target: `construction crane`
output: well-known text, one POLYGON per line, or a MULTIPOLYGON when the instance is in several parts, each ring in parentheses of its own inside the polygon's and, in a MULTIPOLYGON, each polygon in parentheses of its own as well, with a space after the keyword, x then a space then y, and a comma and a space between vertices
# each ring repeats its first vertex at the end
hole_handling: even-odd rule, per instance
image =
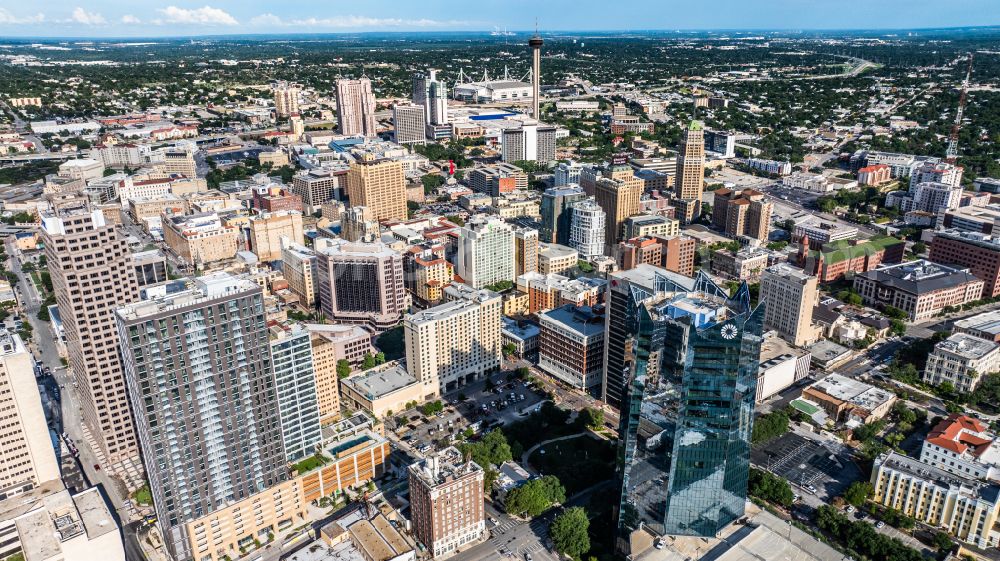
POLYGON ((966 77, 963 81, 961 89, 958 107, 955 119, 950 135, 946 153, 946 162, 953 164, 957 161, 958 153, 958 139, 964 112, 973 64, 973 53, 970 52, 968 56, 968 65, 966 77))

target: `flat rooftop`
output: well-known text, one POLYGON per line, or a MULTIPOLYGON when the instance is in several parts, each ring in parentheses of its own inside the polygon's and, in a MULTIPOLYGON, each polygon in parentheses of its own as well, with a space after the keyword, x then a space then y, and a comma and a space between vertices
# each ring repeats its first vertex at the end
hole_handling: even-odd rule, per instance
POLYGON ((967 270, 947 266, 925 260, 916 260, 893 265, 883 265, 873 270, 861 273, 858 275, 881 285, 912 294, 919 295, 980 281, 967 270))
POLYGON ((889 453, 876 459, 875 466, 881 465, 896 471, 902 472, 923 480, 931 482, 942 487, 959 489, 962 495, 981 498, 995 503, 1000 497, 1000 488, 995 484, 990 484, 977 479, 965 477, 945 471, 916 459, 893 452, 889 453))
POLYGON ((825 378, 812 384, 812 388, 822 392, 836 399, 862 407, 868 410, 872 410, 895 397, 893 393, 857 380, 837 374, 830 374, 825 378))
POLYGON ((544 323, 548 320, 559 324, 564 328, 575 332, 584 337, 594 337, 605 333, 605 315, 602 311, 589 306, 583 306, 577 307, 571 304, 567 304, 540 314, 538 319, 544 323))
POLYGON ((958 329, 974 331, 995 336, 1000 334, 1000 310, 986 312, 966 318, 954 321, 954 327, 958 329))
POLYGON ((418 383, 417 379, 411 375, 399 364, 394 364, 380 369, 373 369, 359 375, 344 379, 341 383, 347 385, 370 400, 374 400, 418 383))
POLYGON ((974 360, 982 358, 999 347, 996 343, 970 335, 963 333, 955 333, 936 345, 933 353, 937 353, 938 350, 956 355, 965 359, 974 360))

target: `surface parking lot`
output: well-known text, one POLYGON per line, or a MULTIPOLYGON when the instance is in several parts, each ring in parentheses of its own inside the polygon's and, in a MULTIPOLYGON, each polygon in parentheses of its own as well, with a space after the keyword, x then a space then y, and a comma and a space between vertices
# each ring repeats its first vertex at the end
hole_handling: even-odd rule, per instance
POLYGON ((841 494, 850 482, 863 477, 859 469, 845 453, 837 453, 815 441, 794 433, 787 433, 753 450, 751 454, 751 462, 758 467, 765 469, 786 480, 796 488, 796 492, 802 494, 809 493, 821 498, 829 498, 841 494), (810 490, 811 485, 816 491, 810 490))

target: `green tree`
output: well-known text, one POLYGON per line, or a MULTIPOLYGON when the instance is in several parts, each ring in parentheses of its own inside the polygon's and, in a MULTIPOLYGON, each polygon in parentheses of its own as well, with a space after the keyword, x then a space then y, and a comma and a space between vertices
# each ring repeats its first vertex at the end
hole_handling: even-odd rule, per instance
POLYGON ((862 506, 873 493, 873 487, 868 481, 854 481, 844 493, 844 499, 850 504, 856 507, 862 506))
POLYGON ((345 359, 339 359, 336 364, 336 372, 339 379, 347 378, 351 373, 352 369, 351 365, 349 361, 345 359))
POLYGON ((39 320, 48 322, 51 318, 47 307, 43 306, 39 308, 36 316, 39 320))
POLYGON ((603 410, 587 407, 579 412, 577 419, 581 424, 583 426, 594 430, 599 429, 604 425, 604 414, 603 410))
POLYGON ((516 345, 513 343, 507 343, 502 346, 501 350, 504 357, 509 357, 516 352, 516 345))
POLYGON ((572 558, 577 559, 589 550, 591 546, 589 536, 589 520, 585 510, 581 507, 571 507, 556 517, 550 528, 550 535, 557 551, 572 558))
POLYGON ((751 468, 748 479, 748 491, 750 495, 771 503, 786 507, 791 506, 794 499, 794 495, 787 481, 765 471, 751 468))
POLYGON ((789 416, 783 411, 775 411, 767 414, 762 415, 755 420, 752 435, 752 442, 756 444, 768 441, 788 431, 789 425, 789 416))
POLYGON ((933 537, 933 542, 936 548, 941 552, 949 552, 954 548, 955 544, 951 538, 947 533, 939 531, 933 537))
POLYGON ((375 367, 376 365, 375 357, 370 352, 365 354, 362 363, 362 370, 368 370, 375 367))
POLYGON ((504 502, 507 512, 516 516, 532 518, 541 514, 555 504, 564 502, 566 498, 564 488, 556 477, 551 475, 547 475, 540 478, 532 480, 508 492, 504 502))
POLYGON ((386 359, 385 354, 380 351, 380 352, 376 353, 374 357, 375 365, 381 365, 385 363, 386 359))

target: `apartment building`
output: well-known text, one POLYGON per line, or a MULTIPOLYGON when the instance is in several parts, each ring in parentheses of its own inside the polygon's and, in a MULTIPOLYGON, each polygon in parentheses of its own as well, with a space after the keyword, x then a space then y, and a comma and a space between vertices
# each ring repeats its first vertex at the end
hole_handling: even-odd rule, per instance
POLYGON ((626 218, 638 214, 640 197, 643 191, 644 182, 640 179, 634 177, 630 179, 622 180, 604 177, 597 179, 594 195, 596 203, 604 210, 606 216, 605 227, 605 255, 611 255, 622 235, 623 225, 626 218))
POLYGON ((354 368, 360 366, 366 354, 376 354, 372 342, 372 332, 359 325, 316 324, 306 324, 305 328, 310 332, 317 399, 321 424, 327 424, 340 418, 340 405, 339 376, 337 372, 337 362, 345 360, 354 368))
POLYGON ((444 559, 479 542, 486 534, 483 488, 484 470, 474 462, 465 460, 456 448, 449 447, 435 455, 411 465, 408 469, 413 531, 417 539, 427 547, 432 556, 437 559, 444 559))
POLYGON ((623 227, 623 235, 624 239, 630 239, 638 237, 655 236, 670 237, 679 235, 680 231, 680 222, 675 219, 663 216, 655 215, 639 215, 629 217, 624 220, 623 227))
POLYGON ((574 279, 555 274, 528 273, 517 277, 516 286, 519 292, 527 294, 528 302, 527 313, 535 314, 568 304, 579 306, 593 306, 599 303, 603 293, 605 281, 597 279, 583 277, 574 279))
POLYGON ((269 329, 269 342, 271 357, 271 364, 278 401, 279 420, 286 459, 290 464, 314 454, 321 439, 316 377, 313 357, 310 331, 301 324, 271 322, 269 329))
POLYGON ((404 332, 408 372, 423 383, 438 383, 443 394, 483 378, 500 367, 501 355, 502 300, 499 294, 488 290, 465 289, 463 285, 452 285, 453 291, 458 297, 440 305, 406 316, 404 320, 404 332))
POLYGON ((289 242, 283 244, 281 250, 282 272, 290 291, 297 296, 301 305, 307 308, 312 308, 316 306, 319 300, 318 261, 316 253, 303 245, 289 242))
POLYGON ((575 249, 557 244, 544 243, 540 243, 538 254, 538 272, 544 275, 553 274, 565 274, 576 267, 580 258, 580 254, 575 249))
POLYGON ((513 281, 515 277, 514 230, 500 218, 482 215, 475 215, 459 231, 455 273, 468 285, 478 289, 484 288, 502 281, 513 281))
POLYGON ((526 273, 538 271, 539 237, 539 231, 531 228, 518 227, 514 229, 515 255, 515 275, 518 276, 526 273))
POLYGON ((372 89, 371 80, 364 76, 359 79, 337 79, 336 84, 336 110, 339 133, 346 136, 361 135, 368 137, 373 137, 377 134, 375 117, 376 107, 376 99, 372 89))
POLYGON ((538 314, 540 332, 539 345, 539 368, 577 389, 599 396, 602 378, 605 332, 605 318, 602 307, 585 306, 581 307, 568 304, 538 314))
POLYGON ((436 305, 442 300, 444 287, 451 283, 454 275, 453 266, 445 257, 445 246, 434 244, 423 244, 410 247, 404 255, 404 266, 407 290, 411 292, 416 302, 425 307, 436 305))
POLYGON ((732 237, 744 236, 765 242, 768 240, 773 210, 773 203, 765 198, 764 193, 751 189, 736 191, 724 187, 714 191, 714 205, 712 211, 713 226, 732 237))

